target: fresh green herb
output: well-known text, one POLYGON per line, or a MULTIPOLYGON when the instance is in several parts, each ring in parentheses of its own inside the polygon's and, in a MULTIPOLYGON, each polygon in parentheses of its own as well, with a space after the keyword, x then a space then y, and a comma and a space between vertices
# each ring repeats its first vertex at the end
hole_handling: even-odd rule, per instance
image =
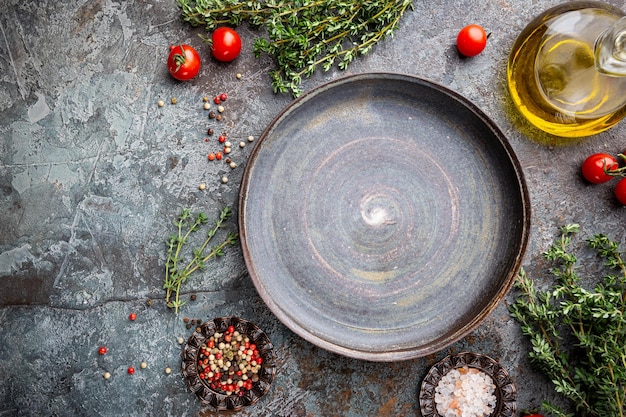
MULTIPOLYGON (((579 225, 573 224, 562 228, 560 237, 544 255, 545 259, 556 264, 550 271, 555 278, 552 288, 545 291, 538 291, 531 280, 522 269, 515 286, 522 294, 510 307, 511 314, 521 325, 522 332, 530 338, 532 349, 529 354, 532 363, 552 381, 556 391, 571 400, 576 410, 576 415, 586 417, 624 417, 626 413, 626 267, 617 243, 610 240, 605 234, 598 234, 587 240, 588 245, 603 259, 608 272, 592 290, 583 287, 578 272, 578 260, 568 249, 572 236, 579 232, 579 225)), ((546 401, 541 405, 547 413, 561 417, 569 416, 560 408, 546 401)))
POLYGON ((390 1, 374 0, 296 0, 292 1, 278 0, 246 1, 234 0, 177 0, 184 21, 194 26, 204 26, 208 32, 223 24, 236 26, 245 21, 255 28, 265 28, 268 36, 256 39, 252 48, 257 57, 264 53, 274 58, 277 68, 270 72, 274 92, 291 92, 295 98, 300 95, 302 78, 311 76, 319 65, 327 72, 336 62, 340 69, 346 69, 355 57, 367 54, 375 44, 394 33, 403 14, 412 4, 412 0, 394 0, 390 1))
POLYGON ((199 269, 204 270, 208 261, 212 258, 223 256, 226 245, 233 245, 237 242, 238 234, 229 231, 221 243, 212 247, 208 253, 204 253, 210 242, 219 230, 225 226, 224 222, 232 216, 232 211, 228 206, 220 211, 219 218, 214 221, 214 226, 208 230, 207 235, 200 247, 191 251, 192 259, 188 262, 184 262, 182 251, 193 233, 199 231, 204 224, 208 223, 208 217, 201 212, 193 216, 190 209, 183 209, 175 222, 176 232, 168 237, 167 244, 167 254, 165 278, 163 287, 166 291, 166 302, 168 307, 174 309, 177 314, 179 308, 185 303, 178 298, 181 286, 193 272, 199 269))

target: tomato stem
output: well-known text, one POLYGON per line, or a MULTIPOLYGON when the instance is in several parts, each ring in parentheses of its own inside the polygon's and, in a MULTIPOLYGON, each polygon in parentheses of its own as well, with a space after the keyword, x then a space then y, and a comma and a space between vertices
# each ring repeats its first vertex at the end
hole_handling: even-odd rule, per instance
POLYGON ((186 61, 186 52, 182 44, 179 47, 181 52, 180 54, 178 53, 174 54, 174 59, 176 63, 176 72, 180 69, 182 65, 184 65, 186 61))
POLYGON ((609 168, 607 165, 606 161, 604 161, 604 173, 609 176, 624 177, 626 177, 626 155, 620 153, 617 157, 621 158, 624 164, 623 166, 615 168, 609 168))

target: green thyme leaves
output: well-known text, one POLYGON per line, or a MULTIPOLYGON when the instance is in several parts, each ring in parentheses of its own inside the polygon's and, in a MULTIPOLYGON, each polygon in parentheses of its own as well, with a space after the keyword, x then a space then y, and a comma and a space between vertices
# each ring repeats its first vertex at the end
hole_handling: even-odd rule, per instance
MULTIPOLYGON (((536 289, 533 281, 521 269, 515 287, 520 295, 510 307, 510 314, 520 323, 523 334, 529 337, 532 347, 529 356, 531 362, 553 382, 556 391, 570 400, 575 405, 576 415, 587 417, 625 417, 626 410, 626 267, 617 242, 610 240, 605 234, 598 234, 587 240, 587 244, 594 250, 603 261, 607 274, 591 289, 583 287, 577 257, 569 251, 571 240, 581 230, 576 224, 563 227, 559 238, 543 256, 555 266, 549 271, 555 279, 552 288, 542 292, 536 289)), ((546 413, 560 417, 569 416, 562 409, 545 401, 542 407, 546 413)))
POLYGON ((167 249, 167 256, 165 268, 165 275, 163 287, 166 291, 166 303, 169 308, 173 308, 177 312, 184 303, 179 296, 181 286, 189 277, 192 273, 199 269, 204 271, 207 262, 212 259, 223 255, 225 248, 229 245, 233 245, 237 242, 238 236, 236 232, 227 232, 222 242, 210 248, 207 248, 219 230, 225 226, 225 222, 233 215, 230 207, 225 207, 214 222, 213 226, 209 228, 204 239, 199 247, 190 249, 190 257, 187 261, 183 256, 192 235, 201 230, 203 226, 209 222, 207 215, 201 212, 193 216, 190 209, 182 209, 180 214, 174 223, 175 231, 166 241, 167 249))
POLYGON ((266 35, 255 40, 253 46, 255 56, 266 54, 273 58, 277 67, 269 72, 275 93, 291 92, 295 98, 301 94, 300 86, 303 78, 310 77, 319 66, 326 72, 335 65, 344 71, 357 56, 367 54, 378 42, 392 35, 405 11, 412 5, 412 0, 393 0, 389 1, 373 0, 297 0, 293 1, 277 0, 255 1, 221 0, 177 0, 184 21, 193 26, 203 26, 209 32, 221 25, 236 26, 246 21, 254 28, 266 29, 266 35))

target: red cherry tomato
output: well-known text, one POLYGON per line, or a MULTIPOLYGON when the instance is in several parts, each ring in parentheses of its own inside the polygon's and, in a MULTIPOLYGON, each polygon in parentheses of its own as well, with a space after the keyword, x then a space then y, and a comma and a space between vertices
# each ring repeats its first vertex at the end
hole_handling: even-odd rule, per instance
POLYGON ((605 173, 605 168, 609 170, 618 168, 618 164, 616 160, 613 156, 603 153, 596 153, 586 158, 581 167, 583 177, 589 182, 594 184, 598 184, 606 182, 612 179, 613 177, 605 173))
POLYGON ((614 193, 617 199, 622 205, 626 205, 626 178, 622 178, 617 184, 614 190, 614 193))
POLYGON ((477 55, 483 51, 487 42, 487 35, 484 29, 480 25, 472 24, 461 29, 457 36, 457 47, 459 52, 466 57, 472 57, 477 55))
POLYGON ((228 62, 232 61, 238 57, 240 53, 242 45, 241 39, 235 30, 227 27, 219 27, 212 33, 212 54, 217 61, 228 62))
POLYGON ((200 56, 194 48, 188 45, 182 44, 184 45, 170 46, 170 51, 167 63, 170 74, 176 79, 182 81, 188 81, 195 77, 199 72, 201 64, 200 56))

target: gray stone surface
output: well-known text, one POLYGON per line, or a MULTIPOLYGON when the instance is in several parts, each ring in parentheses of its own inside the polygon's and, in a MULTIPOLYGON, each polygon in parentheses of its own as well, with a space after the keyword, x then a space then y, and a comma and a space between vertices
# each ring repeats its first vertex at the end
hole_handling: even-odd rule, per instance
MULTIPOLYGON (((215 131, 225 131, 233 143, 259 134, 292 98, 273 94, 266 74, 272 63, 267 57, 253 58, 251 43, 260 33, 242 25, 243 53, 234 63, 220 64, 212 60, 197 34, 203 31, 183 25, 174 0, 117 1, 107 0, 52 0, 30 1, 4 0, 0 1, 0 257, 0 416, 208 416, 217 414, 203 407, 187 389, 180 373, 180 347, 176 338, 189 336, 181 316, 207 319, 231 314, 252 320, 267 332, 277 349, 278 373, 269 394, 256 405, 236 414, 243 416, 419 416, 417 397, 420 382, 430 365, 449 352, 470 350, 491 355, 510 371, 519 391, 519 409, 535 408, 543 398, 555 398, 550 383, 530 369, 526 356, 527 346, 516 323, 509 318, 505 302, 469 336, 434 356, 390 364, 362 362, 323 351, 293 334, 275 318, 259 298, 246 272, 241 252, 237 246, 185 284, 184 296, 199 295, 177 317, 163 304, 164 243, 182 206, 204 211, 212 218, 224 204, 235 207, 242 173, 254 143, 233 152, 237 169, 207 163, 206 155, 213 145, 203 140, 208 123, 201 97, 229 93, 224 119, 215 131), (203 66, 199 77, 185 84, 170 78, 165 65, 169 45, 183 42, 196 46, 202 52, 203 66), (107 356, 96 353, 100 345, 108 346, 107 356), (132 377, 125 372, 130 365, 138 370, 132 377), (137 321, 128 321, 128 313, 137 312, 137 321)), ((550 146, 551 138, 530 128, 513 109, 506 93, 505 65, 513 40, 531 18, 559 1, 549 0, 453 1, 416 1, 395 35, 373 49, 371 54, 355 61, 347 72, 392 71, 420 76, 443 84, 470 99, 495 120, 508 137, 524 169, 533 205, 531 240, 523 266, 543 284, 547 276, 540 253, 547 248, 561 224, 579 222, 587 235, 599 231, 624 238, 624 210, 615 203, 609 186, 590 187, 579 178, 579 165, 586 155, 597 151, 624 152, 626 127, 622 123, 610 131, 564 147, 550 146), (491 34, 486 51, 472 59, 461 59, 453 46, 458 29, 469 23, 481 23, 491 34)), ((305 91, 346 73, 336 70, 318 74, 304 83, 305 91)), ((609 2, 624 9, 624 1, 609 2)))

